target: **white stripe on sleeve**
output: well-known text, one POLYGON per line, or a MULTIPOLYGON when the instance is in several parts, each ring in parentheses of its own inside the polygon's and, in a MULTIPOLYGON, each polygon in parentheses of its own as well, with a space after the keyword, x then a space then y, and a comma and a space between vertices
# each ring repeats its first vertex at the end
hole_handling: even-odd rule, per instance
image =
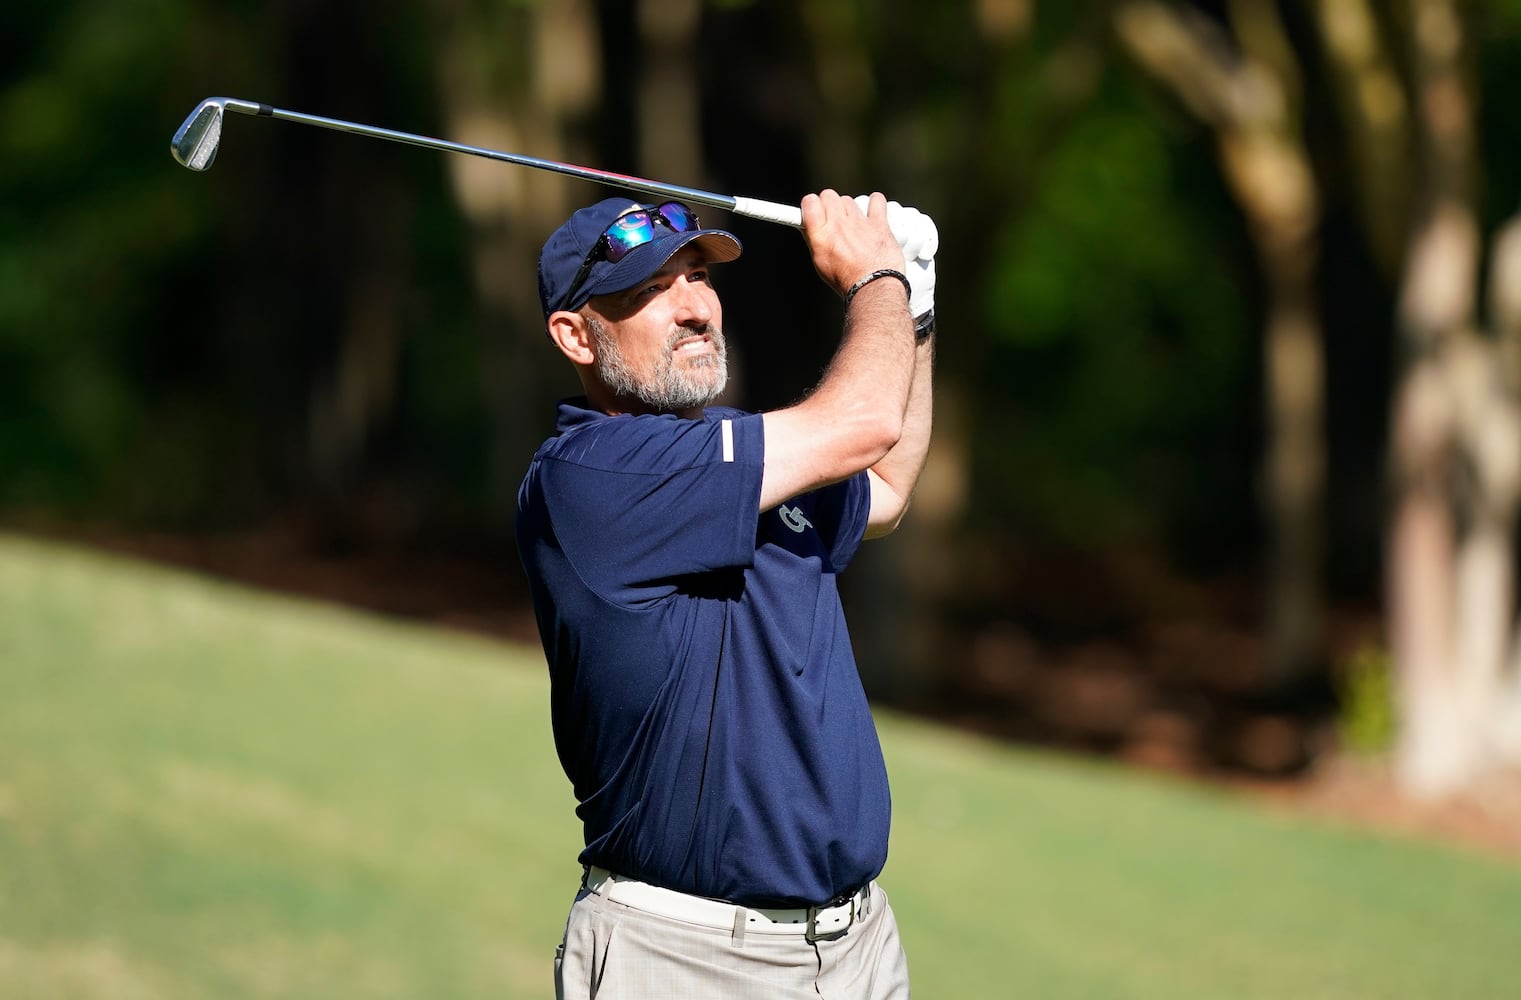
POLYGON ((732 421, 724 418, 721 422, 723 461, 731 464, 734 460, 734 446, 732 421))

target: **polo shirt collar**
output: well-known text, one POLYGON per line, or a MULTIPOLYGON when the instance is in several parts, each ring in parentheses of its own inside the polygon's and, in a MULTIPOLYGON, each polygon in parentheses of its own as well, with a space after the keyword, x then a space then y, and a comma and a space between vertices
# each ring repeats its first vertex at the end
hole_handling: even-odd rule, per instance
MULTIPOLYGON (((590 407, 587 397, 577 396, 560 400, 557 406, 556 431, 560 434, 603 420, 612 419, 610 415, 590 407)), ((713 408, 709 406, 701 419, 708 419, 713 408)))
POLYGON ((590 408, 588 400, 584 395, 561 400, 557 405, 556 431, 562 434, 579 427, 589 425, 600 420, 609 419, 609 415, 590 408))

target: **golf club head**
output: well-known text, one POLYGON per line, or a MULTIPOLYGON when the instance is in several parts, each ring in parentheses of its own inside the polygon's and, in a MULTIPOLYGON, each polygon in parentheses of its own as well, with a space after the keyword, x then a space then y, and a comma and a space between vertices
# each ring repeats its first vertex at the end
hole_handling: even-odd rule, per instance
POLYGON ((186 119, 171 139, 171 153, 181 165, 196 171, 204 171, 212 165, 218 149, 225 110, 225 98, 207 98, 186 119))

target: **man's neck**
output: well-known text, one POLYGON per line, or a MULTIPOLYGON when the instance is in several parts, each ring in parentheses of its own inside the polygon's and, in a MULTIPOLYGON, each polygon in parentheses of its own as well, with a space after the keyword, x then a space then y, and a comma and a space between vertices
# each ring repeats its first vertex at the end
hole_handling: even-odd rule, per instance
POLYGON ((611 416, 630 415, 659 415, 668 413, 683 419, 699 420, 704 416, 705 406, 674 411, 658 410, 649 406, 639 399, 613 396, 604 392, 595 392, 588 386, 587 397, 590 407, 611 416))

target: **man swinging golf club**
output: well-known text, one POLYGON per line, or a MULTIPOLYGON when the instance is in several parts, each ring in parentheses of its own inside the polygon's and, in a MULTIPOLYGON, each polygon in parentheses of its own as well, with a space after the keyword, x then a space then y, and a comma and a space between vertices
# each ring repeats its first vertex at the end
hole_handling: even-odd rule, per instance
POLYGON ((863 540, 892 532, 908 505, 931 439, 935 227, 927 216, 875 195, 854 200, 826 190, 801 202, 803 232, 818 275, 845 300, 844 336, 820 384, 797 405, 757 415, 713 405, 727 378, 722 306, 708 269, 740 257, 740 242, 727 231, 703 228, 688 206, 608 199, 578 211, 545 242, 538 268, 548 339, 575 367, 584 394, 559 404, 556 435, 541 445, 520 488, 517 533, 551 677, 553 735, 584 825, 583 875, 554 965, 557 997, 906 997, 907 965, 887 897, 875 881, 886 861, 891 810, 885 765, 850 643, 835 581, 863 540))

